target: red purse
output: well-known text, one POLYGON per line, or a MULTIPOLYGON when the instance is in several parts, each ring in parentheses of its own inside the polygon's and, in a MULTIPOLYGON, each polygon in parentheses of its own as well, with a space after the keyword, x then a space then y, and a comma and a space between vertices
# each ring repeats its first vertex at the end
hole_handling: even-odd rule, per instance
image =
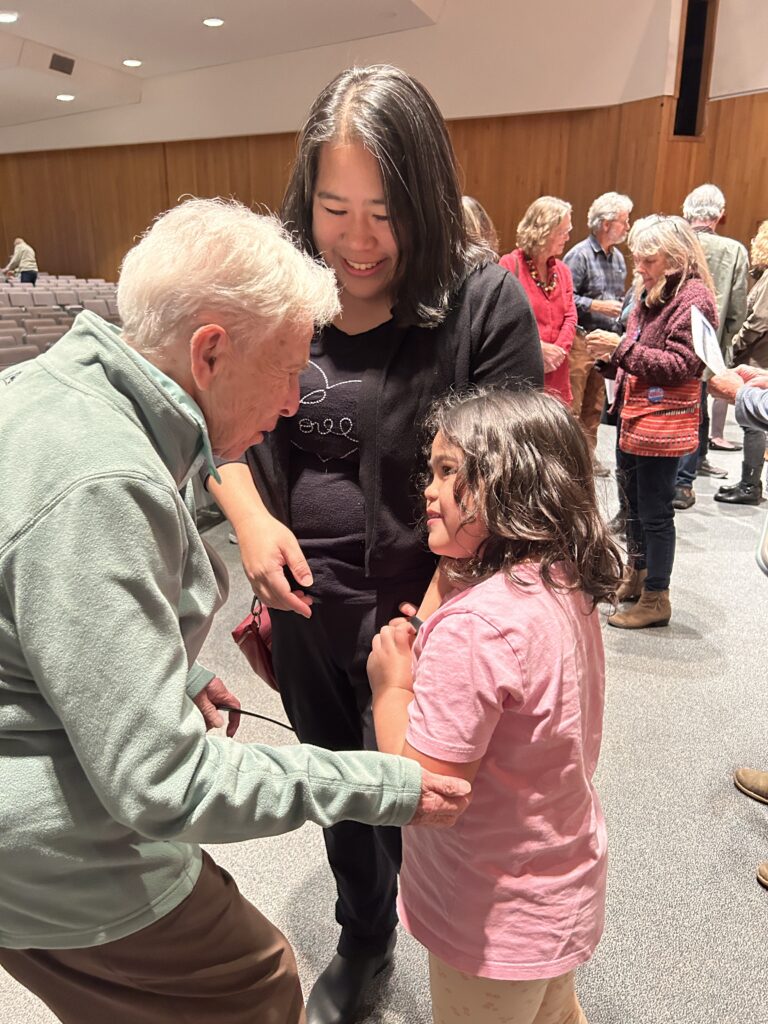
POLYGON ((232 637, 254 671, 259 676, 274 690, 279 690, 272 659, 272 631, 269 613, 258 597, 254 596, 249 615, 232 631, 232 637))
POLYGON ((624 388, 620 413, 621 421, 619 446, 622 451, 635 455, 676 457, 695 451, 699 443, 698 433, 700 420, 701 381, 695 380, 676 386, 656 386, 632 374, 627 374, 624 379, 624 388))

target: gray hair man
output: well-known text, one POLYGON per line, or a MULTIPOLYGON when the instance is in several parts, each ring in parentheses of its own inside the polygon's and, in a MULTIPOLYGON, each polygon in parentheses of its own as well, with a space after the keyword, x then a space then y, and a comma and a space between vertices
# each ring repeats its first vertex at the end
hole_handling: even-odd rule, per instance
MULTIPOLYGON (((724 194, 715 184, 707 183, 696 187, 683 201, 683 215, 696 233, 702 246, 715 287, 719 318, 717 333, 723 355, 729 361, 732 343, 746 315, 748 260, 747 250, 739 241, 716 234, 716 229, 725 214, 726 203, 724 194)), ((711 437, 706 391, 704 387, 702 398, 702 419, 700 429, 698 450, 680 459, 674 505, 679 510, 690 508, 696 499, 693 485, 697 475, 725 477, 728 473, 710 464, 707 455, 708 449, 738 451, 742 446, 727 441, 723 437, 728 403, 718 399, 713 399, 711 437)), ((717 500, 731 501, 735 495, 726 490, 717 500)))
POLYGON ((304 1010, 292 950, 278 930, 240 895, 234 883, 197 844, 231 842, 286 832, 309 820, 325 826, 350 818, 373 824, 451 823, 466 803, 467 783, 432 775, 410 760, 370 752, 336 753, 301 745, 277 749, 233 742, 237 715, 230 718, 228 737, 206 735, 206 724, 218 724, 216 705, 238 703, 222 682, 195 660, 227 590, 226 571, 195 528, 191 478, 202 469, 216 475, 214 456, 237 457, 298 407, 298 375, 307 362, 314 325, 329 321, 339 310, 334 275, 298 251, 278 223, 231 201, 193 199, 161 216, 124 261, 117 296, 125 332, 85 311, 51 352, 1 375, 0 440, 0 753, 4 765, 0 846, 0 966, 41 997, 64 1024, 100 1024, 105 1020, 160 1022, 175 1016, 189 1022, 304 1021, 304 1010))
MULTIPOLYGON (((589 208, 587 222, 590 233, 587 238, 574 245, 564 257, 573 277, 574 295, 581 335, 577 333, 570 354, 570 374, 573 412, 580 420, 594 453, 597 441, 597 433, 603 409, 605 391, 603 378, 594 368, 594 358, 590 356, 583 335, 597 329, 623 333, 623 325, 619 320, 626 289, 626 265, 623 255, 616 247, 626 239, 630 224, 629 219, 633 204, 629 197, 615 192, 607 192, 597 197, 589 208)), ((596 473, 607 475, 608 469, 596 463, 596 473)))
POLYGON ((7 275, 18 271, 20 283, 29 283, 35 286, 38 275, 38 268, 35 251, 24 239, 19 237, 14 240, 14 249, 8 263, 0 272, 7 275))

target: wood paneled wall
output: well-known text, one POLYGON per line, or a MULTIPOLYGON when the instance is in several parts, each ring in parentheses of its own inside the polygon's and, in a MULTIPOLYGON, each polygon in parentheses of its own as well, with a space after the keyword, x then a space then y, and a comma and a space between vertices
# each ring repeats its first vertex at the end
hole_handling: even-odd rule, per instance
MULTIPOLYGON (((758 223, 768 217, 768 92, 709 103, 704 135, 698 139, 673 138, 674 98, 662 97, 601 109, 452 121, 450 127, 467 192, 478 197, 496 223, 504 251, 514 246, 516 226, 529 202, 541 194, 553 194, 569 200, 574 206, 574 239, 584 236, 587 207, 597 194, 614 188, 633 197, 636 217, 653 211, 678 212, 688 190, 704 181, 715 181, 728 198, 726 232, 748 244, 758 223)), ((17 234, 24 237, 36 248, 41 268, 49 271, 115 279, 120 259, 154 217, 186 194, 231 196, 275 210, 279 205, 296 142, 293 133, 274 135, 22 154, 0 155, 0 260, 17 234)))

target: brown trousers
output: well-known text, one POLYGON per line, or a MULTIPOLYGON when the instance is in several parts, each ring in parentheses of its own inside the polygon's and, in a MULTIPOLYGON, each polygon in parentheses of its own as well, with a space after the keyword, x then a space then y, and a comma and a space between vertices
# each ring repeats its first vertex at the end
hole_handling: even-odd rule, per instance
POLYGON ((205 853, 203 867, 194 890, 179 906, 158 921, 128 937, 99 946, 81 949, 27 950, 0 949, 0 965, 51 1009, 63 1024, 168 1024, 169 1020, 193 1024, 305 1024, 304 1006, 293 953, 285 937, 241 895, 233 879, 205 853))
POLYGON ((578 334, 574 338, 569 357, 569 366, 572 395, 571 409, 581 423, 593 452, 597 443, 597 433, 603 410, 605 394, 604 378, 594 369, 594 358, 589 355, 585 339, 578 334))

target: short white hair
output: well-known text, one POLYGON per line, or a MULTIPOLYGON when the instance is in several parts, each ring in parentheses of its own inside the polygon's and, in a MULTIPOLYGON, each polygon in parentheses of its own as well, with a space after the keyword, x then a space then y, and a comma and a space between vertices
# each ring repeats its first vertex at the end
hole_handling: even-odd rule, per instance
POLYGON ((334 272, 299 250, 278 220, 270 215, 258 215, 235 200, 191 198, 159 216, 122 262, 117 292, 118 308, 126 337, 139 351, 158 351, 199 326, 195 319, 201 311, 223 317, 232 329, 267 334, 286 323, 312 322, 323 326, 341 311, 334 272))
POLYGON ((604 223, 617 220, 623 213, 630 214, 633 208, 633 202, 628 196, 614 192, 607 192, 597 197, 590 206, 587 217, 588 230, 593 233, 599 230, 604 223))
POLYGON ((685 199, 683 205, 683 215, 688 222, 699 221, 710 223, 719 219, 724 214, 726 203, 724 194, 715 184, 705 183, 694 189, 685 199))

